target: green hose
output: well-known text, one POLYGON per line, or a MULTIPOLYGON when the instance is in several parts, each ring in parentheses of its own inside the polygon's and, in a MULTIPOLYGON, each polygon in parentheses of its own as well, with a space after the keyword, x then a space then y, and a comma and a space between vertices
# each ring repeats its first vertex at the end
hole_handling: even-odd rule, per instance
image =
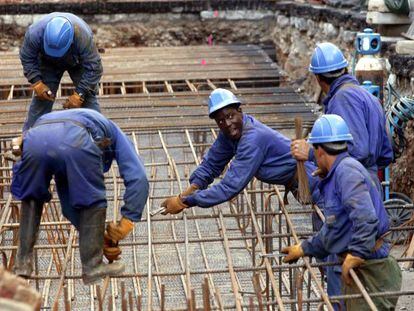
POLYGON ((408 15, 410 11, 409 6, 408 0, 385 0, 385 4, 389 10, 393 13, 399 14, 403 14, 408 15))

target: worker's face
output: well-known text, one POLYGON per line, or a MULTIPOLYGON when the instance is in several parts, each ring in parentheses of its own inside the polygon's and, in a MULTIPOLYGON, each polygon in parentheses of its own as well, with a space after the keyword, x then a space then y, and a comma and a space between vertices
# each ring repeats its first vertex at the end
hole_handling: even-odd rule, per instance
POLYGON ((240 139, 242 133, 243 117, 242 112, 240 108, 230 107, 226 107, 219 110, 215 113, 214 118, 218 126, 225 136, 232 140, 236 140, 240 139))

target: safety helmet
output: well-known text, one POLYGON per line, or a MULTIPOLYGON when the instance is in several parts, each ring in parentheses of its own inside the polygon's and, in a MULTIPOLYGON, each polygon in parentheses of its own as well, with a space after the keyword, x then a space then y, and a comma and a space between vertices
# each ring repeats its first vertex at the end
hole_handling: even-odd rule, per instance
POLYGON ((46 54, 52 57, 61 57, 67 52, 73 41, 74 35, 74 28, 70 21, 66 18, 62 16, 56 16, 51 19, 47 24, 44 33, 43 39, 44 49, 46 54))
POLYGON ((330 72, 345 68, 348 66, 348 62, 341 51, 337 46, 333 44, 328 42, 317 44, 317 45, 312 55, 311 62, 309 66, 309 71, 315 74, 321 74, 330 72))
POLYGON ((211 93, 209 97, 208 104, 209 113, 209 117, 212 118, 212 114, 218 110, 219 110, 227 106, 234 104, 240 104, 240 102, 236 96, 230 91, 225 89, 219 88, 218 88, 211 92, 211 93))
POLYGON ((308 143, 313 144, 321 144, 333 142, 344 142, 353 140, 352 134, 351 134, 347 125, 343 118, 338 115, 332 114, 326 114, 317 119, 313 126, 312 130, 309 136, 308 143))

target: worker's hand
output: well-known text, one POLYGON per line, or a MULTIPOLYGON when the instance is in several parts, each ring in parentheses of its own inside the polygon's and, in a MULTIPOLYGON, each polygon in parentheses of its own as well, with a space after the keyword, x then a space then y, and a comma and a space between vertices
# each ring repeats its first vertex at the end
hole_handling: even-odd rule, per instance
POLYGON ((118 247, 118 242, 114 243, 108 236, 107 232, 105 232, 104 237, 104 244, 103 253, 109 262, 112 262, 120 259, 120 256, 122 252, 119 246, 118 247))
POLYGON ((122 217, 120 221, 115 224, 113 223, 112 222, 108 224, 106 229, 108 238, 112 240, 113 242, 117 242, 120 240, 124 239, 132 230, 134 226, 133 222, 130 220, 124 217, 122 217))
POLYGON ((181 197, 179 196, 174 196, 176 197, 171 197, 166 199, 161 205, 163 207, 165 207, 165 211, 161 213, 164 215, 171 214, 177 214, 181 212, 183 210, 188 207, 187 205, 183 203, 181 197))
POLYGON ((195 192, 195 191, 199 189, 199 186, 195 184, 192 184, 180 194, 180 196, 185 197, 190 195, 195 192))
POLYGON ((12 144, 12 154, 17 157, 20 156, 21 156, 22 152, 23 139, 23 135, 21 135, 21 136, 13 138, 12 141, 11 146, 12 144))
POLYGON ((296 262, 299 258, 304 256, 304 252, 301 246, 301 244, 296 244, 296 245, 285 247, 281 250, 281 253, 286 254, 288 255, 284 257, 282 261, 285 263, 292 263, 296 262))
POLYGON ((75 92, 70 96, 68 97, 63 105, 63 108, 66 109, 81 108, 84 102, 84 99, 76 92, 75 92))
POLYGON ((31 86, 35 93, 37 98, 41 100, 54 101, 55 99, 49 87, 40 80, 31 86))
POLYGON ((307 143, 305 139, 300 139, 296 140, 291 141, 291 153, 293 157, 294 158, 299 161, 307 161, 309 156, 310 145, 307 143))
POLYGON ((344 282, 349 286, 352 282, 352 278, 350 274, 350 269, 356 268, 363 264, 365 260, 359 257, 351 255, 352 254, 347 254, 344 261, 342 265, 342 278, 344 282))

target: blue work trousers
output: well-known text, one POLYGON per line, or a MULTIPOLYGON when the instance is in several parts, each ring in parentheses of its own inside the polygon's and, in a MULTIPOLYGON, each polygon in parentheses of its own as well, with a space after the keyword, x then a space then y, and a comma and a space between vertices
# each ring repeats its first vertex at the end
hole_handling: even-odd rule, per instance
MULTIPOLYGON (((38 118, 43 115, 52 111, 53 101, 43 100, 38 99, 36 96, 33 96, 28 115, 23 127, 23 132, 31 128, 38 118)), ((52 65, 44 64, 41 61, 40 68, 42 76, 42 80, 50 89, 55 96, 65 70, 52 65)), ((95 94, 89 93, 84 95, 84 103, 82 107, 91 109, 100 112, 100 108, 95 94)), ((78 65, 67 69, 68 73, 76 87, 80 81, 84 70, 81 65, 78 65)))
POLYGON ((39 125, 37 124, 27 132, 24 139, 22 159, 13 166, 13 177, 11 189, 13 194, 17 199, 24 200, 33 199, 44 202, 50 201, 51 197, 49 190, 51 178, 54 176, 63 214, 75 227, 79 227, 79 215, 80 209, 94 207, 107 207, 102 158, 102 151, 95 143, 86 129, 71 122, 63 122, 39 125))

